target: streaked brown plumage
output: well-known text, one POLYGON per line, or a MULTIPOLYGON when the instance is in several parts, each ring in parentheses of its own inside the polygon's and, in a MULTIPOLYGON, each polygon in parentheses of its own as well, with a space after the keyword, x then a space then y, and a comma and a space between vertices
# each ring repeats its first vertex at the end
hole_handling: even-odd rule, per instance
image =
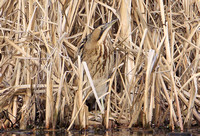
MULTIPOLYGON (((107 43, 103 43, 106 38, 108 32, 111 27, 117 20, 114 20, 109 23, 104 24, 99 26, 89 35, 86 38, 82 43, 79 49, 79 53, 81 56, 83 62, 84 60, 87 64, 95 86, 98 97, 102 96, 107 90, 107 84, 100 85, 103 83, 107 80, 112 71, 114 63, 113 50, 113 46, 107 43)), ((91 95, 89 99, 94 99, 94 96, 91 95)))

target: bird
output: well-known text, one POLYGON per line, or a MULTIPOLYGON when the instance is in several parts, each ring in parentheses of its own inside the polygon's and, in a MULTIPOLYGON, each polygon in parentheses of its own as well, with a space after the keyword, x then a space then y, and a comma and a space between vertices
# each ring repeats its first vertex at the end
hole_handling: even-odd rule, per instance
MULTIPOLYGON (((104 83, 108 80, 109 76, 112 72, 114 61, 113 46, 109 42, 105 43, 105 40, 107 36, 110 29, 111 29, 112 25, 116 23, 118 19, 116 19, 108 23, 103 24, 94 29, 91 34, 87 35, 80 45, 78 51, 79 49, 78 53, 81 57, 81 60, 86 62, 96 90, 98 98, 99 97, 100 97, 104 94, 105 94, 108 88, 108 85, 104 83)), ((94 103, 96 99, 95 100, 94 94, 91 94, 88 98, 86 104, 88 105, 89 109, 90 110, 94 109, 94 103)), ((88 77, 84 76, 84 80, 88 77)), ((89 85, 89 83, 86 84, 89 85)))

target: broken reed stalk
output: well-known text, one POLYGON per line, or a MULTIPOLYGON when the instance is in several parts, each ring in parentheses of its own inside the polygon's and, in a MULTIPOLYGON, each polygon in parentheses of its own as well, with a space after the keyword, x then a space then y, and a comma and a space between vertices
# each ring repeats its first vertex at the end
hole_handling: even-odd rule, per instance
MULTIPOLYGON (((191 91, 190 96, 188 110, 188 112, 184 123, 187 123, 187 127, 191 126, 192 117, 193 113, 192 111, 194 106, 194 102, 196 98, 198 90, 197 79, 198 78, 194 77, 191 90, 189 91, 191 91)), ((197 72, 197 68, 199 61, 199 50, 196 51, 196 56, 194 66, 194 71, 192 72, 196 73, 197 72)), ((200 46, 200 34, 198 34, 197 41, 197 46, 200 46)))
POLYGON ((117 71, 117 68, 116 68, 111 77, 109 83, 108 94, 107 99, 107 103, 106 118, 106 125, 105 125, 107 130, 108 128, 109 130, 109 125, 110 111, 111 107, 110 109, 111 103, 111 95, 112 85, 115 75, 117 71))
POLYGON ((47 83, 46 94, 46 110, 45 114, 46 112, 45 119, 46 122, 45 126, 47 129, 50 128, 53 122, 53 90, 52 85, 53 87, 52 83, 53 85, 52 79, 52 75, 51 77, 52 73, 52 63, 49 64, 47 70, 48 68, 47 75, 47 81, 46 85, 47 83))
MULTIPOLYGON (((126 42, 130 44, 127 45, 131 47, 129 48, 133 48, 132 45, 132 35, 130 35, 131 33, 131 18, 130 14, 131 10, 131 0, 123 0, 121 1, 120 12, 120 22, 123 27, 121 29, 120 34, 121 38, 126 39, 126 42)), ((134 63, 132 59, 131 60, 132 56, 129 54, 127 55, 126 72, 124 72, 128 75, 127 78, 127 82, 130 82, 133 76, 132 71, 132 70, 134 67, 134 63)))
MULTIPOLYGON (((121 27, 119 31, 118 29, 119 33, 120 31, 119 36, 126 41, 123 42, 129 43, 127 45, 129 49, 133 49, 132 37, 131 32, 131 15, 130 17, 131 11, 131 0, 122 0, 121 3, 119 11, 120 19, 120 25, 121 27)), ((119 121, 121 117, 123 112, 126 111, 127 103, 128 102, 130 106, 132 106, 131 102, 131 98, 132 100, 134 96, 130 93, 134 91, 132 89, 129 93, 128 91, 130 86, 128 85, 131 81, 131 78, 132 80, 134 76, 132 69, 134 69, 134 64, 135 66, 132 55, 129 52, 126 56, 126 62, 128 63, 125 63, 125 69, 124 71, 127 76, 125 77, 125 82, 123 82, 124 80, 122 80, 122 83, 124 88, 125 93, 124 94, 123 101, 122 99, 123 104, 120 114, 118 118, 119 121)), ((123 46, 123 45, 124 44, 120 45, 123 46)), ((126 119, 129 120, 129 118, 126 119)), ((122 79, 122 77, 120 78, 122 79)))
MULTIPOLYGON (((66 72, 64 72, 64 60, 62 64, 61 77, 58 90, 57 95, 55 107, 54 118, 53 124, 53 128, 56 128, 57 121, 59 112, 63 110, 64 112, 64 109, 61 109, 62 105, 61 107, 62 101, 62 96, 61 96, 63 85, 65 75, 66 77, 66 72)), ((65 100, 64 97, 63 100, 65 100)))
MULTIPOLYGON (((10 115, 12 122, 16 122, 16 118, 15 118, 17 115, 17 107, 18 109, 17 101, 17 97, 15 96, 13 100, 13 109, 12 116, 10 115)), ((15 85, 18 85, 19 83, 20 76, 21 64, 19 61, 20 60, 17 60, 16 65, 16 70, 15 68, 16 72, 16 74, 15 77, 16 75, 15 85)))
POLYGON ((21 129, 26 129, 27 124, 32 127, 38 124, 47 128, 54 128, 67 126, 69 131, 74 125, 80 124, 80 128, 85 128, 89 125, 102 124, 103 117, 105 117, 105 124, 106 128, 111 127, 110 122, 113 120, 120 124, 125 124, 130 128, 138 125, 149 126, 154 123, 157 126, 164 126, 169 125, 163 122, 169 122, 172 130, 178 127, 183 131, 183 127, 189 127, 196 125, 200 122, 200 113, 199 75, 199 59, 200 41, 199 30, 200 24, 198 19, 199 1, 163 1, 161 0, 152 2, 148 1, 132 1, 128 0, 104 1, 93 0, 89 1, 80 0, 72 1, 51 1, 45 0, 39 1, 27 0, 29 1, 17 0, 1 0, 0 3, 0 107, 0 113, 7 112, 8 116, 4 117, 0 116, 4 121, 0 127, 15 127, 17 123, 21 129), (116 56, 115 68, 109 81, 107 96, 108 100, 104 110, 97 97, 98 106, 101 112, 98 120, 93 120, 97 115, 89 114, 85 102, 89 94, 95 92, 95 87, 84 62, 75 60, 77 57, 78 45, 93 28, 103 23, 108 22, 116 17, 120 20, 112 27, 112 29, 104 43, 114 44, 116 56), (84 96, 85 86, 85 82, 90 82, 90 86, 93 91, 84 96), (78 84, 73 83, 79 75, 80 77, 78 84), (89 79, 83 79, 85 70, 89 79), (100 116, 104 113, 106 116, 100 116))
POLYGON ((89 72, 89 70, 87 66, 86 62, 83 62, 83 66, 84 68, 88 79, 91 87, 96 100, 98 106, 102 114, 104 113, 104 109, 101 104, 98 97, 97 93, 95 89, 94 82, 93 84, 92 78, 89 72))
MULTIPOLYGON (((77 109, 81 106, 83 102, 82 103, 83 99, 83 65, 81 63, 81 59, 79 55, 78 57, 78 72, 79 74, 78 79, 79 77, 78 83, 78 87, 77 96, 78 100, 77 105, 78 106, 77 109)), ((76 125, 80 125, 80 128, 85 128, 86 126, 85 122, 84 119, 85 121, 84 114, 84 108, 82 108, 79 114, 79 118, 78 122, 80 122, 76 125)))

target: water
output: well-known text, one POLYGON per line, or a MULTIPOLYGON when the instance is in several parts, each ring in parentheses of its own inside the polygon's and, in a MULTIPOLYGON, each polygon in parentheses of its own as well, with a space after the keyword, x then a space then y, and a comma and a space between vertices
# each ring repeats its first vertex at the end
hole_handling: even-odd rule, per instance
POLYGON ((69 132, 64 129, 60 130, 53 131, 49 130, 48 131, 42 130, 27 130, 23 131, 17 130, 12 130, 6 131, 0 130, 0 136, 200 136, 200 128, 195 128, 197 129, 191 129, 186 132, 181 132, 183 133, 177 132, 171 132, 167 130, 161 130, 163 129, 157 130, 145 130, 139 129, 139 130, 121 129, 113 131, 97 131, 93 130, 85 131, 78 131, 74 130, 69 132))

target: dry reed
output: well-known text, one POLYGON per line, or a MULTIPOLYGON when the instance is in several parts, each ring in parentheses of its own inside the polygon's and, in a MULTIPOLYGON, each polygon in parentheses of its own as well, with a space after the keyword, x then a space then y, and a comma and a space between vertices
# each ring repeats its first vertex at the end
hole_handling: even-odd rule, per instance
POLYGON ((68 131, 74 126, 81 128, 86 128, 90 126, 102 125, 108 128, 116 127, 116 124, 129 127, 136 126, 151 127, 152 125, 159 126, 168 126, 173 130, 176 128, 184 129, 199 124, 200 120, 200 88, 199 84, 200 68, 199 56, 200 44, 200 2, 196 0, 191 1, 183 0, 176 1, 172 0, 143 1, 117 0, 110 1, 106 0, 51 0, 0 0, 0 128, 6 128, 10 127, 15 128, 19 126, 22 129, 37 127, 55 128, 66 127, 68 131), (101 112, 89 112, 85 102, 90 93, 95 93, 95 89, 85 62, 81 62, 81 58, 77 56, 78 45, 86 35, 90 33, 94 27, 110 21, 115 18, 119 18, 118 23, 114 25, 106 40, 108 43, 113 44, 116 59, 112 74, 106 83, 108 86, 108 93, 105 94, 107 102, 102 105, 97 95, 95 95, 101 112), (82 79, 85 72, 90 80, 82 79), (88 88, 92 88, 92 91, 85 93, 88 88), (85 86, 85 82, 90 82, 90 86, 85 86))

